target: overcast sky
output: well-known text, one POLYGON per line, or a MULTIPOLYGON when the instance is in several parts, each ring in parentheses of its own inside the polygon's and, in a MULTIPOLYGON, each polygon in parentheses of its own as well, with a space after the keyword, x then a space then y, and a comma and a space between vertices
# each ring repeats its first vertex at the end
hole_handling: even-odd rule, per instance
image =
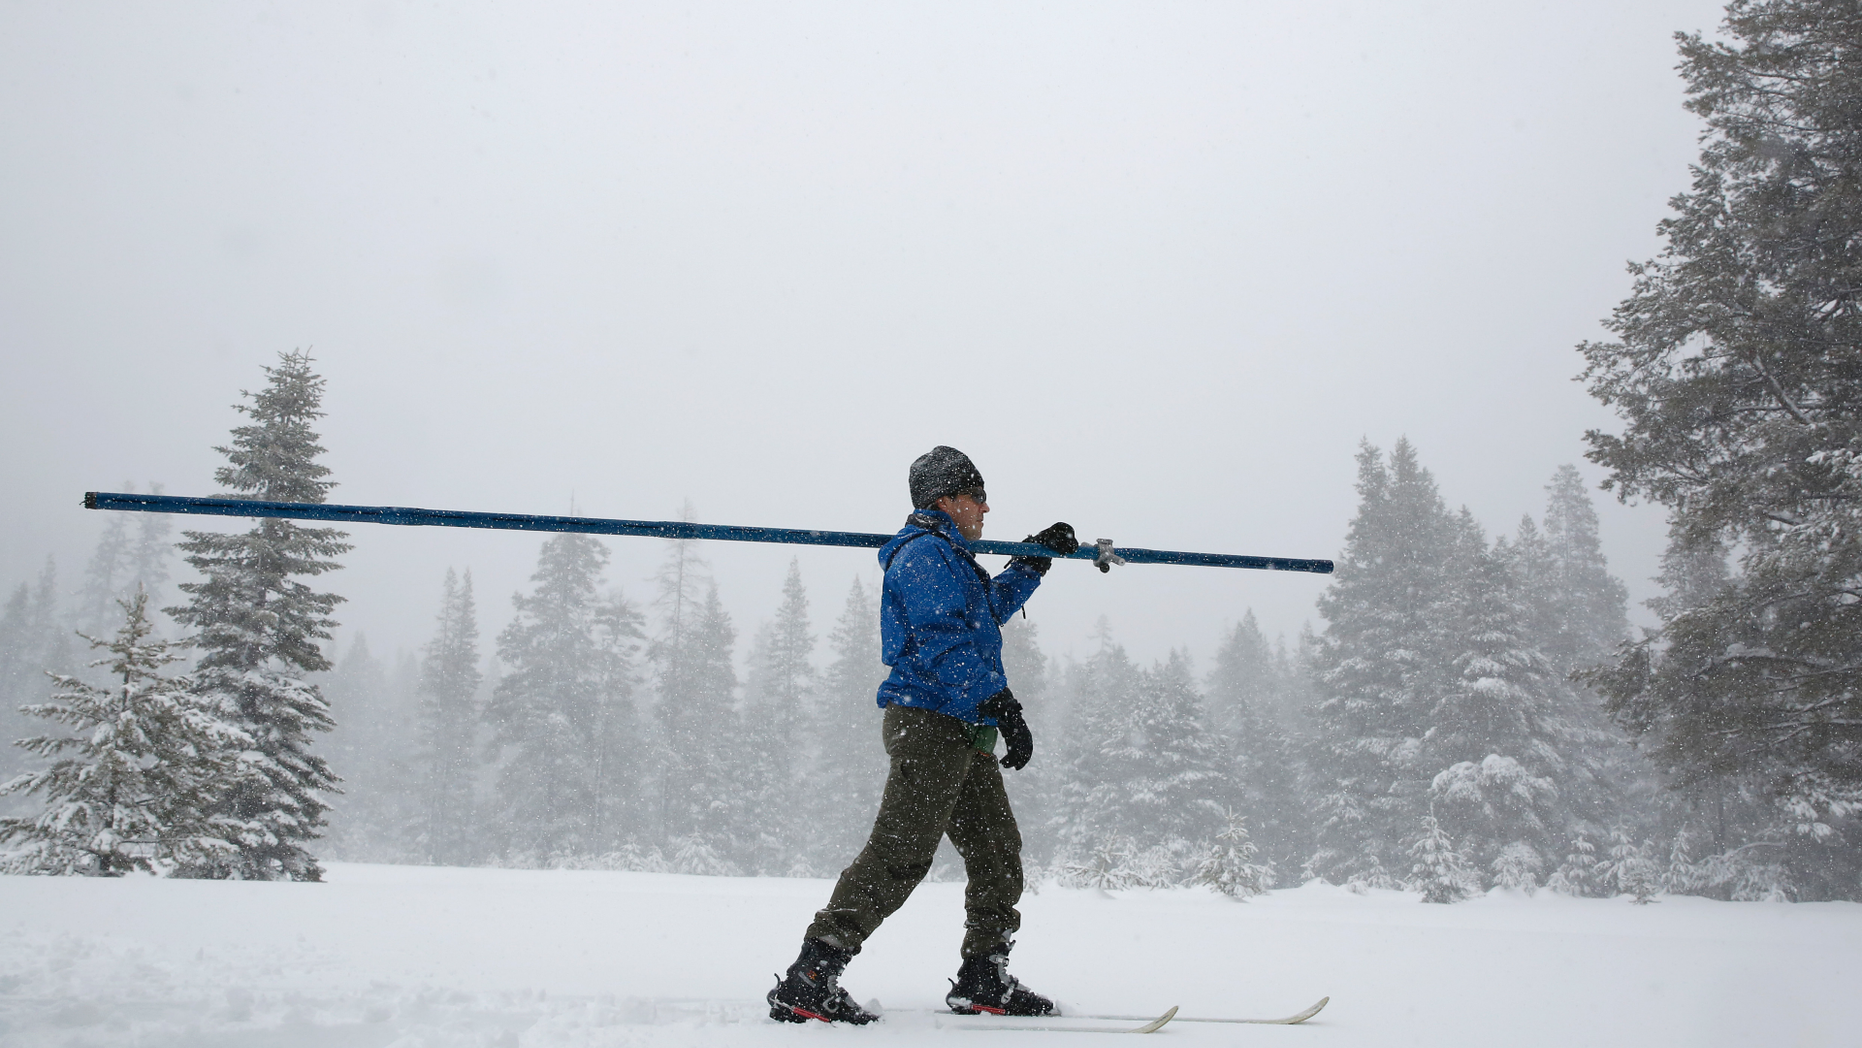
MULTIPOLYGON (((1629 289, 1623 263, 1653 255, 1666 199, 1686 186, 1699 124, 1683 110, 1672 32, 1714 29, 1721 11, 1710 2, 1160 3, 239 3, 0 3, 0 578, 9 591, 54 554, 69 591, 104 521, 78 507, 82 491, 158 481, 172 494, 210 494, 236 400, 284 350, 309 348, 329 382, 323 431, 339 502, 667 519, 689 498, 702 521, 892 532, 907 510, 905 466, 937 442, 970 452, 990 484, 989 538, 1015 538, 1057 519, 1134 546, 1300 557, 1335 557, 1354 509, 1354 448, 1410 437, 1446 496, 1498 533, 1543 510, 1544 486, 1560 463, 1582 462, 1584 429, 1615 423, 1573 380, 1584 341, 1629 289)), ((1028 607, 1050 654, 1083 653, 1099 615, 1140 659, 1184 644, 1205 664, 1224 625, 1252 607, 1269 633, 1297 634, 1326 582, 1321 576, 1153 566, 1100 573, 1064 562, 1028 607)), ((359 528, 338 590, 344 639, 361 629, 378 653, 426 641, 447 566, 474 570, 488 651, 541 540, 522 534, 359 528)), ((789 558, 798 556, 824 634, 855 575, 878 578, 871 551, 707 544, 723 596, 746 636, 775 609, 789 558)), ((1664 517, 1599 494, 1607 552, 1638 600, 1650 595, 1664 517)), ((644 600, 662 544, 614 538, 610 581, 644 600)))

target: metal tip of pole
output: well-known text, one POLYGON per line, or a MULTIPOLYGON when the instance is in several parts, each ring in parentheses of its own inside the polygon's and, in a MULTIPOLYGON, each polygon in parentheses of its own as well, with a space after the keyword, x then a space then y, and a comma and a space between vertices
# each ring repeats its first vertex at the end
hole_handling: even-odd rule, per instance
POLYGON ((97 492, 91 491, 85 493, 83 499, 83 507, 92 510, 97 509, 97 492))

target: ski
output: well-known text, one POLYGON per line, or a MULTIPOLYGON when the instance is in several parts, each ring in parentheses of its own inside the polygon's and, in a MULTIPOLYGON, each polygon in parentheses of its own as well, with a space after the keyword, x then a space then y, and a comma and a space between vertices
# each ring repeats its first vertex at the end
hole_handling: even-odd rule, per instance
MULTIPOLYGON (((1328 995, 1304 1010, 1293 1015, 1281 1018, 1262 1019, 1201 1017, 1174 1017, 1175 1009, 1170 1010, 1175 1022, 1283 1025, 1292 1025, 1302 1023, 1316 1015, 1330 1002, 1328 995)), ((1140 1021, 1146 1017, 1123 1015, 1095 1015, 1077 1016, 1084 1019, 1140 1021)))
POLYGON ((947 1028, 964 1029, 982 1032, 1054 1032, 1077 1033, 1144 1034, 1154 1033, 1161 1029, 1175 1017, 1178 1010, 1178 1006, 1173 1006, 1163 1014, 1145 1021, 1147 1017, 1079 1016, 1075 1017, 1059 1015, 1042 1018, 1126 1019, 1133 1021, 1142 1021, 1143 1025, 1134 1027, 1039 1025, 1026 1025, 1010 1021, 1013 1017, 998 1017, 992 1021, 957 1024, 947 1028))

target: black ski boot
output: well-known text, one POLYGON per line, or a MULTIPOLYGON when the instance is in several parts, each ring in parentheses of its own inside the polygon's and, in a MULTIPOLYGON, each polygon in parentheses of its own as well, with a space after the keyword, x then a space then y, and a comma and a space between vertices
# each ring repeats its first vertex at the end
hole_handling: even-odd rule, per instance
POLYGON ((838 983, 838 978, 853 954, 816 939, 806 939, 798 958, 767 996, 772 1020, 801 1023, 812 1019, 827 1022, 844 1022, 858 1025, 875 1021, 879 1016, 862 1009, 838 983))
POLYGON ((946 998, 947 1005, 957 1014, 976 1014, 980 1012, 1016 1016, 1040 1016, 1056 1014, 1052 1001, 1023 987, 1016 978, 1007 972, 1008 954, 1013 942, 1006 941, 989 955, 965 958, 946 998))

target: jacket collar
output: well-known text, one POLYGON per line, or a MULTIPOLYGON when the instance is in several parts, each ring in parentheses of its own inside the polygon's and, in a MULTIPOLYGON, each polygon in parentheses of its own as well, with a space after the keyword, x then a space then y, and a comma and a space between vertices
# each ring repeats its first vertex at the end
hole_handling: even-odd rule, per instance
POLYGON ((906 519, 906 526, 916 528, 943 538, 966 553, 970 552, 969 544, 948 515, 940 510, 931 508, 914 510, 906 519))

